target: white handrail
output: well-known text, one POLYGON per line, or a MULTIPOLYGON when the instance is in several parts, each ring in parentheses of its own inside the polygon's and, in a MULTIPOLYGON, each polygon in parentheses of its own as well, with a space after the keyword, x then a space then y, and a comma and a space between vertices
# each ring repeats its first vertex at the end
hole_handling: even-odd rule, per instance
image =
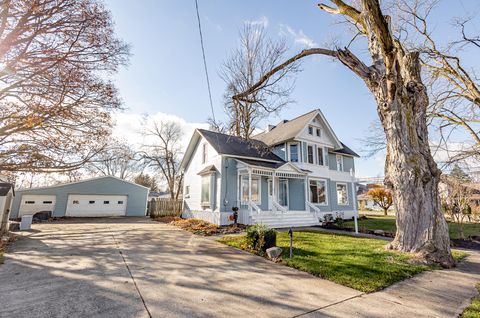
POLYGON ((307 211, 308 209, 311 213, 312 211, 316 213, 320 213, 321 212, 319 208, 309 201, 308 200, 304 203, 306 203, 307 209, 307 211))
POLYGON ((252 209, 250 210, 254 210, 258 213, 262 213, 260 212, 262 211, 260 207, 252 201, 249 201, 247 202, 248 206, 252 209))
POLYGON ((277 211, 283 212, 283 213, 287 212, 287 211, 286 207, 283 206, 278 203, 278 202, 274 200, 272 201, 274 209, 277 211))

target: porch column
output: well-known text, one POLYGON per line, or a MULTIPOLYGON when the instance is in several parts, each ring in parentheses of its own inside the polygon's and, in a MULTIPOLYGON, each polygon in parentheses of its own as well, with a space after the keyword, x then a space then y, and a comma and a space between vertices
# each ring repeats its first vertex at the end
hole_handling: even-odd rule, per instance
POLYGON ((355 185, 355 178, 354 174, 353 169, 350 169, 350 175, 352 179, 352 201, 354 212, 354 221, 355 233, 358 234, 358 216, 357 199, 355 185))
POLYGON ((305 200, 305 211, 308 211, 309 209, 308 205, 307 204, 308 200, 309 202, 308 193, 308 176, 305 176, 304 180, 304 184, 305 200))
POLYGON ((273 171, 272 178, 272 192, 273 200, 277 201, 276 194, 275 181, 276 177, 276 173, 274 172, 273 171))
POLYGON ((248 169, 248 193, 249 209, 251 213, 252 211, 252 209, 250 205, 251 199, 251 190, 252 178, 252 174, 251 169, 248 169))
POLYGON ((241 208, 241 204, 242 205, 240 192, 242 184, 241 185, 241 180, 240 173, 237 169, 237 207, 240 208, 241 208))

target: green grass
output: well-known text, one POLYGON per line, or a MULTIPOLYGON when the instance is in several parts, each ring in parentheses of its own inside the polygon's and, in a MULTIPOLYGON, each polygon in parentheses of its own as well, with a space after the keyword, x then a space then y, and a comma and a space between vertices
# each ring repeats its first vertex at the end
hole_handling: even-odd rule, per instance
MULTIPOLYGON (((355 289, 365 292, 373 292, 384 288, 396 282, 403 280, 423 271, 436 268, 428 265, 410 263, 412 256, 407 254, 393 251, 388 251, 384 249, 386 242, 382 240, 356 237, 326 233, 304 231, 294 233, 294 244, 293 259, 288 258, 289 237, 287 232, 278 232, 277 237, 277 246, 282 247, 284 251, 283 263, 289 266, 355 289)), ((234 247, 241 248, 245 247, 245 237, 224 237, 218 241, 234 247)), ((462 258, 467 254, 456 254, 456 258, 462 258)))
MULTIPOLYGON (((388 232, 395 233, 396 229, 395 218, 394 216, 376 216, 368 215, 366 220, 359 220, 358 223, 359 229, 376 230, 382 230, 388 232)), ((476 235, 480 235, 480 223, 464 223, 464 233, 465 237, 476 235)), ((449 222, 449 231, 451 239, 456 239, 460 238, 459 228, 458 224, 449 222)), ((355 227, 353 221, 346 221, 344 224, 345 227, 351 228, 355 227)))
MULTIPOLYGON (((460 317, 463 318, 480 318, 480 295, 478 295, 472 299, 472 303, 467 307, 461 315, 460 317)), ((480 282, 476 287, 480 294, 480 282)))
POLYGON ((3 260, 4 250, 0 248, 0 264, 3 264, 3 260))

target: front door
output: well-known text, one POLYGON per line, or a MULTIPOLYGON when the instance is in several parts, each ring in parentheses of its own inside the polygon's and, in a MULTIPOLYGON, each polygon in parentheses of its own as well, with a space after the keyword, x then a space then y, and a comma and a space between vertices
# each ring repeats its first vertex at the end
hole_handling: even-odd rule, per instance
POLYGON ((288 180, 286 179, 281 179, 279 180, 278 199, 278 203, 283 206, 288 208, 288 180))
POLYGON ((273 184, 272 179, 268 179, 267 183, 268 185, 268 210, 273 210, 273 202, 274 198, 273 193, 274 193, 273 188, 273 184))

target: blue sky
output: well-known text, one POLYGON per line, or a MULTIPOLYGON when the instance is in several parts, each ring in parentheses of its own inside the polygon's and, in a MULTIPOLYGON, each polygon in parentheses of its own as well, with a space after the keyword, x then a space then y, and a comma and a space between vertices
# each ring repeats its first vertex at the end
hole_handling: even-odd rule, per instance
MULTIPOLYGON (((124 0, 107 0, 106 5, 111 10, 119 37, 132 45, 132 55, 128 69, 121 70, 115 79, 127 109, 123 121, 131 121, 141 114, 167 114, 182 118, 189 123, 201 123, 211 116, 198 32, 194 0, 171 1, 145 0, 130 1, 124 0)), ((345 41, 345 27, 334 24, 338 20, 316 8, 317 1, 304 1, 199 0, 200 11, 216 118, 223 117, 222 97, 225 85, 218 75, 222 62, 237 43, 238 31, 246 21, 260 21, 267 24, 268 33, 274 38, 285 35, 293 53, 313 44, 321 46, 335 38, 345 41)), ((341 140, 359 153, 363 150, 359 138, 365 135, 371 122, 376 118, 375 104, 371 95, 362 82, 343 66, 325 57, 312 57, 304 60, 302 66, 304 71, 298 75, 292 97, 296 102, 284 110, 279 117, 273 116, 268 120, 274 123, 283 118, 292 118, 316 108, 320 108, 341 140)), ((449 21, 454 17, 479 11, 480 0, 445 0, 434 12, 436 33, 447 39, 451 34, 449 21)), ((383 175, 383 155, 377 157, 357 160, 357 176, 372 176, 383 175)), ((359 46, 355 53, 365 53, 365 47, 359 46)), ((133 124, 122 129, 127 130, 133 129, 133 124)))

